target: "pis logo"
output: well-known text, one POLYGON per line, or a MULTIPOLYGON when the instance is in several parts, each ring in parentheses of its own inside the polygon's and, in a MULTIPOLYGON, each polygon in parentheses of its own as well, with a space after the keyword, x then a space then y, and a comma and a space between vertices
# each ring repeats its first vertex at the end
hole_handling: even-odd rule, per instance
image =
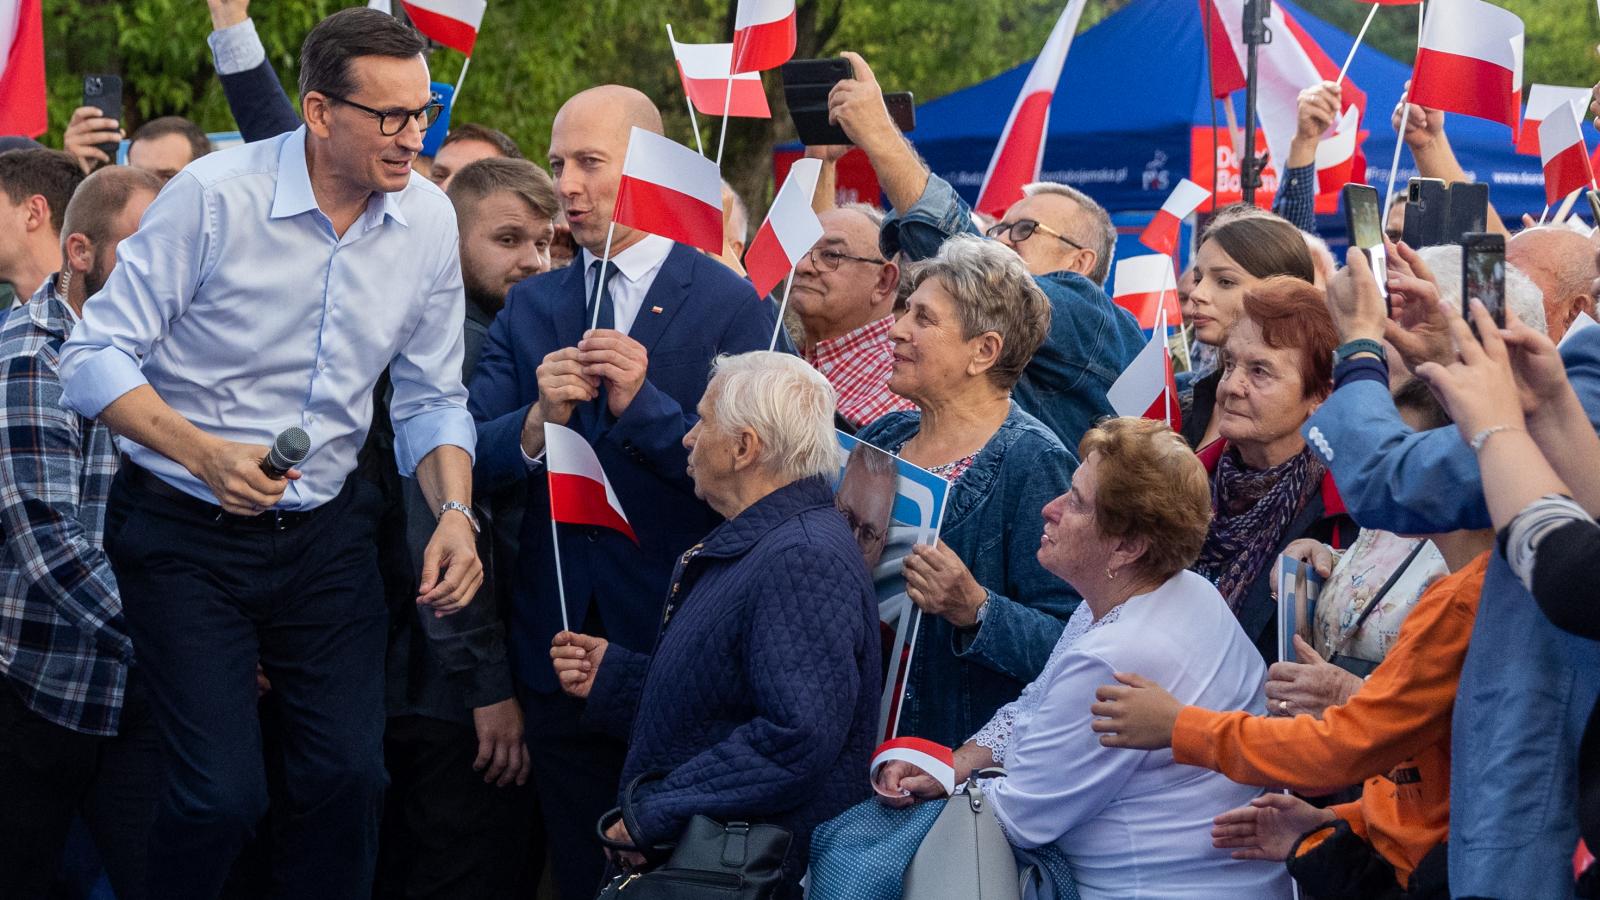
POLYGON ((1151 161, 1147 163, 1142 174, 1142 186, 1143 190, 1165 191, 1170 188, 1170 175, 1167 169, 1168 157, 1164 151, 1157 149, 1151 161))

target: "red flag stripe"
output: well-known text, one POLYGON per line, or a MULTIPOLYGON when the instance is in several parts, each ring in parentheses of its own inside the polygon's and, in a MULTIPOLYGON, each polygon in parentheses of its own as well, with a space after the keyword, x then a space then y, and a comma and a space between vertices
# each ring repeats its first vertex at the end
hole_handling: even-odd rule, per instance
POLYGON ((1424 48, 1419 51, 1411 100, 1418 105, 1473 116, 1514 126, 1518 112, 1513 100, 1513 74, 1509 69, 1478 59, 1424 48))
POLYGON ((416 29, 436 42, 457 50, 468 56, 472 54, 478 32, 472 24, 430 10, 405 0, 400 0, 416 29))
POLYGON ((1002 216, 1011 204, 1022 198, 1022 186, 1035 180, 1043 151, 1045 132, 1048 126, 1049 110, 1053 94, 1049 92, 1038 92, 1027 97, 1020 103, 1015 117, 1003 137, 1004 144, 997 154, 985 191, 976 204, 978 211, 991 216, 1002 216))
POLYGON ((1555 206, 1564 198, 1573 192, 1590 186, 1593 179, 1589 158, 1582 143, 1571 145, 1559 152, 1544 165, 1545 194, 1547 205, 1555 206))
MULTIPOLYGON (((47 96, 41 4, 41 0, 21 0, 17 14, 16 29, 0 74, 0 135, 22 135, 36 138, 48 129, 47 96)), ((4 23, 1 27, 10 27, 10 23, 4 23)))
POLYGON ((728 80, 719 78, 707 79, 690 78, 684 71, 683 66, 679 63, 680 78, 685 91, 699 113, 710 116, 723 116, 726 102, 728 114, 734 117, 761 118, 771 118, 771 113, 763 85, 759 80, 733 79, 731 97, 728 91, 728 80))
POLYGON ((1136 293, 1119 295, 1113 298, 1116 305, 1126 309, 1135 316, 1141 329, 1148 331, 1154 329, 1161 309, 1165 304, 1169 322, 1181 322, 1181 317, 1176 290, 1166 290, 1158 292, 1136 293))
POLYGON ((1171 256, 1175 254, 1179 242, 1181 222, 1174 214, 1164 209, 1158 211, 1139 238, 1140 242, 1155 252, 1171 256))
POLYGON ((791 14, 780 20, 752 25, 735 32, 733 43, 734 73, 740 73, 767 70, 781 66, 792 58, 796 47, 797 35, 795 16, 791 14))
POLYGON ((624 175, 619 185, 614 217, 616 223, 666 237, 717 254, 722 251, 723 231, 720 207, 709 206, 695 197, 649 181, 624 175))
POLYGON ((549 472, 548 479, 551 502, 552 517, 559 523, 605 527, 622 533, 637 544, 638 540, 630 525, 609 503, 603 483, 580 475, 549 472))
POLYGON ((789 259, 770 222, 764 222, 746 252, 744 264, 758 295, 762 297, 768 296, 786 276, 792 267, 789 259))

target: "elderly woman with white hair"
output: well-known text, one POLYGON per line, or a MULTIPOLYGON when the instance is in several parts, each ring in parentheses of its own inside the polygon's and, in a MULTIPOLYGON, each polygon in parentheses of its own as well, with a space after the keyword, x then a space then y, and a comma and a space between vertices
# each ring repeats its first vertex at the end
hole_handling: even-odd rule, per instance
POLYGON ((633 819, 610 826, 608 839, 643 849, 675 841, 693 815, 779 825, 794 836, 785 867, 788 891, 797 897, 812 828, 868 795, 864 773, 874 744, 880 659, 876 601, 861 551, 834 501, 828 479, 840 466, 833 426, 835 391, 821 375, 796 357, 767 351, 720 357, 698 409, 699 421, 684 439, 696 493, 727 520, 682 555, 669 584, 659 638, 651 654, 633 652, 594 636, 562 631, 550 649, 559 682, 568 695, 588 699, 584 722, 628 741, 622 785, 645 773, 666 772, 633 792, 633 819))
POLYGON ((1080 596, 1045 570, 1035 556, 1043 529, 1042 508, 1069 488, 1077 460, 1044 423, 1021 410, 1011 390, 1050 329, 1051 303, 1015 253, 999 243, 958 236, 944 243, 936 257, 918 264, 906 275, 914 290, 890 334, 894 344, 890 391, 913 400, 918 410, 890 413, 861 430, 857 437, 952 481, 938 545, 915 547, 903 564, 908 597, 924 612, 900 710, 899 733, 953 746, 966 738, 1040 673, 1080 596))

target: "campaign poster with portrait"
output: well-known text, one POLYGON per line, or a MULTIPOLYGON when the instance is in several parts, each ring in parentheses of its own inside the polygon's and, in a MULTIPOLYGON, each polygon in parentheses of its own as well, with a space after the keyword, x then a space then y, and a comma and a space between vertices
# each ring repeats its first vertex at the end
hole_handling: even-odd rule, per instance
POLYGON ((934 545, 938 539, 950 486, 947 480, 842 432, 836 432, 840 448, 840 471, 835 486, 837 504, 861 547, 878 597, 880 620, 894 631, 880 704, 879 735, 894 737, 894 717, 906 672, 910 669, 921 613, 906 595, 903 571, 904 560, 915 544, 934 545))

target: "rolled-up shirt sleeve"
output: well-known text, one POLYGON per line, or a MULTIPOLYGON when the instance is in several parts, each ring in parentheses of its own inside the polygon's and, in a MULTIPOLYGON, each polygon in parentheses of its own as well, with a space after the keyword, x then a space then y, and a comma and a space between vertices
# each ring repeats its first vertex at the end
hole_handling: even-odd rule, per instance
POLYGON ((104 287, 86 302, 81 320, 62 349, 60 367, 64 405, 87 418, 95 418, 114 401, 130 391, 148 383, 140 368, 151 345, 167 331, 169 324, 188 307, 202 279, 213 244, 209 228, 212 211, 208 194, 195 176, 182 171, 170 181, 145 212, 138 230, 118 245, 117 263, 104 287))
POLYGON ((454 445, 475 457, 477 429, 466 405, 467 393, 460 376, 463 365, 465 303, 458 248, 452 236, 446 258, 415 328, 389 367, 393 389, 391 416, 395 432, 395 455, 400 474, 410 477, 422 459, 439 446, 454 445))

